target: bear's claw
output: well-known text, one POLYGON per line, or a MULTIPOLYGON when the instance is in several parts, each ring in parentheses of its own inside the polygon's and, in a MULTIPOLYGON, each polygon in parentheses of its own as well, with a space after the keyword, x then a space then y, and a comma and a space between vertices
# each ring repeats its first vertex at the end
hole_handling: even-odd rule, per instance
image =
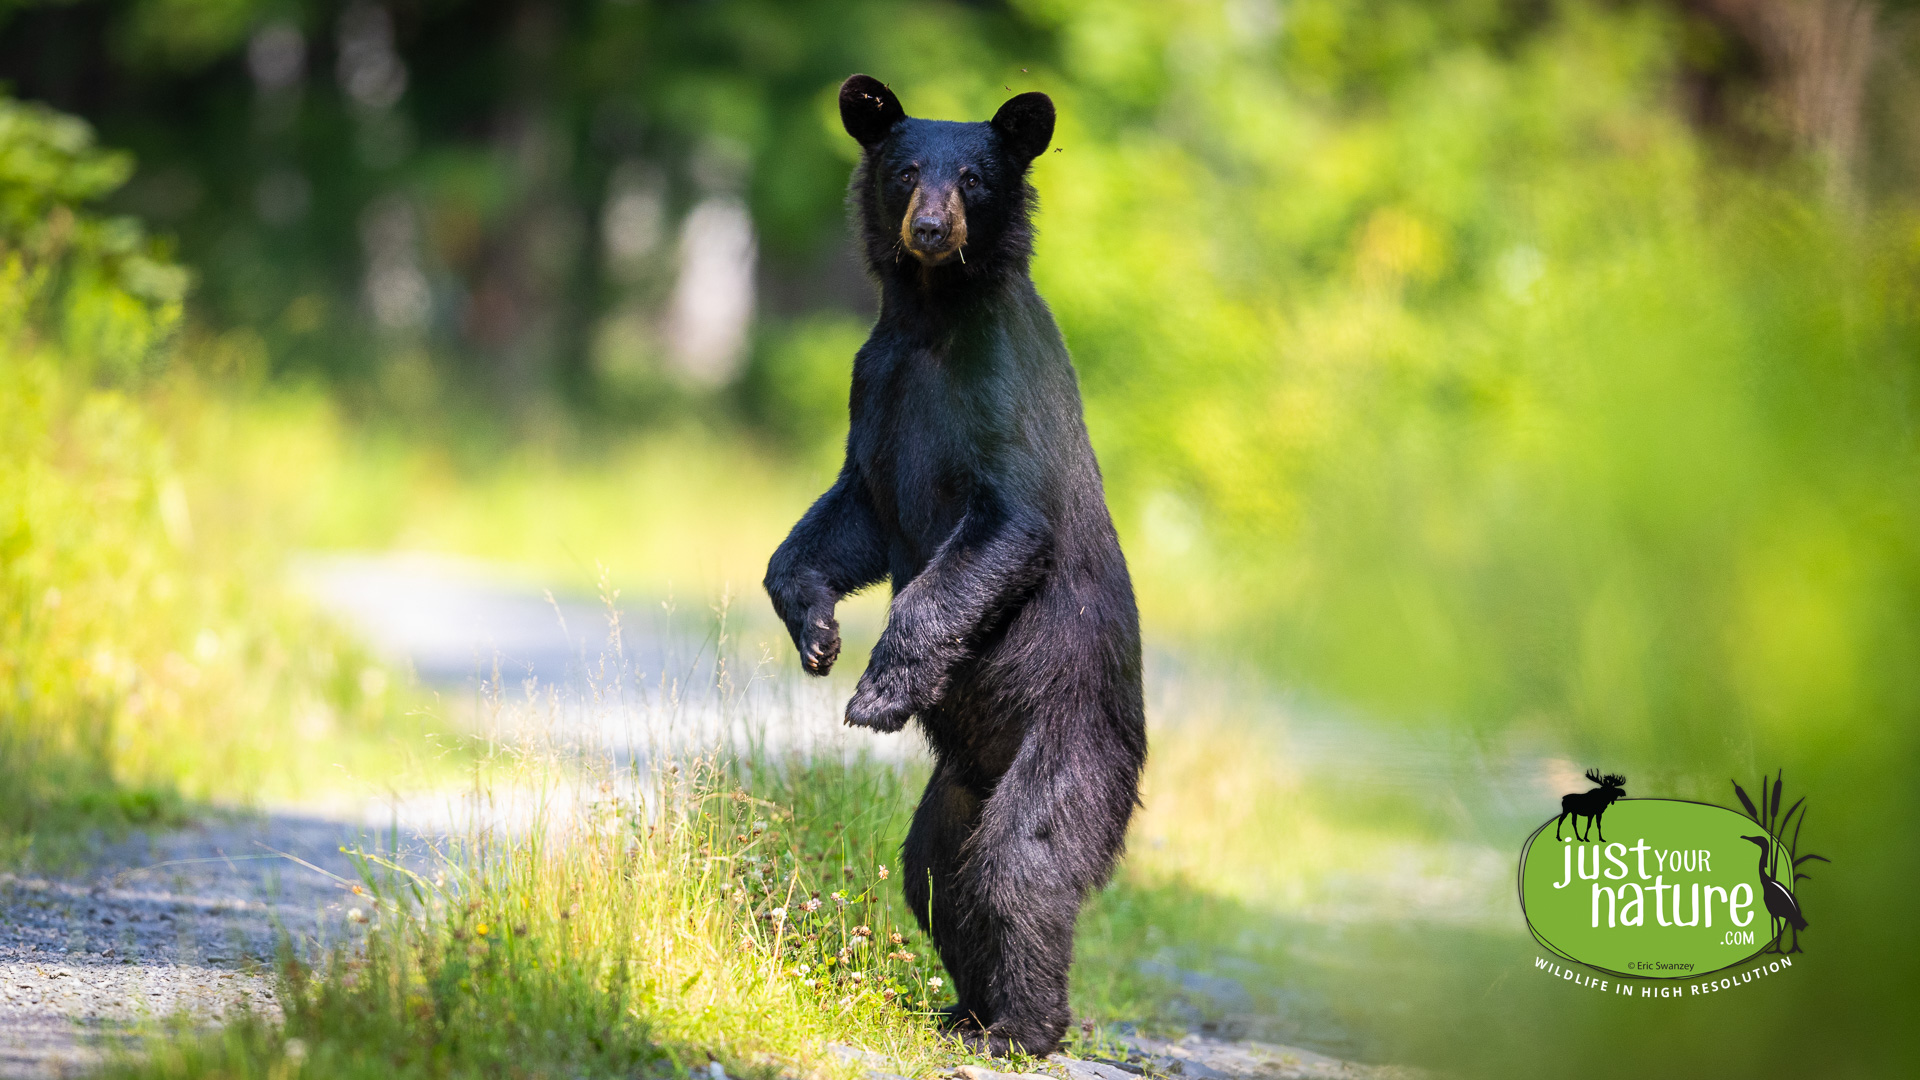
POLYGON ((824 676, 829 673, 841 650, 841 640, 837 630, 837 622, 830 617, 825 619, 811 618, 800 632, 800 650, 803 667, 810 675, 824 676))

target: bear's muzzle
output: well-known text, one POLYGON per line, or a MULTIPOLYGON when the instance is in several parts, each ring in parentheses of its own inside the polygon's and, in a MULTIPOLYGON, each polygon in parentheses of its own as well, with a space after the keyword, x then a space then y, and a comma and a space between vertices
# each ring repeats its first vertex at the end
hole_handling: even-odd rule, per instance
POLYGON ((940 265, 956 258, 965 262, 963 248, 967 239, 967 225, 964 201, 957 186, 948 188, 943 192, 931 192, 923 185, 914 189, 901 222, 900 231, 902 246, 925 266, 940 265))

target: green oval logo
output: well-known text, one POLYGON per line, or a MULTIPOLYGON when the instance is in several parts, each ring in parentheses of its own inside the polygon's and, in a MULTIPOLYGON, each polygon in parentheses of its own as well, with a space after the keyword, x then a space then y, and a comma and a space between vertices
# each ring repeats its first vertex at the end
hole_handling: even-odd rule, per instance
POLYGON ((1791 860, 1781 844, 1754 820, 1724 807, 1678 800, 1618 798, 1604 811, 1603 830, 1586 829, 1582 840, 1558 818, 1546 821, 1529 839, 1523 851, 1519 877, 1521 906, 1536 940, 1560 957, 1612 974, 1642 978, 1690 978, 1749 961, 1772 944, 1781 926, 1767 906, 1767 881, 1792 881, 1791 860))

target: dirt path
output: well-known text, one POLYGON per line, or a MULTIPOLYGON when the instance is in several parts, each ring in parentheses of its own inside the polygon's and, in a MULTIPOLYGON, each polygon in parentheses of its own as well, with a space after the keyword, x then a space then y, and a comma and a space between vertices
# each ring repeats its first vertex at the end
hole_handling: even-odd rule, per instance
POLYGON ((136 836, 105 849, 87 873, 62 879, 0 874, 0 1077, 59 1077, 84 1071, 140 1022, 183 1012, 213 1023, 242 1009, 277 1017, 272 971, 279 927, 304 951, 351 932, 345 916, 353 897, 323 870, 350 878, 353 868, 339 849, 359 832, 339 822, 279 814, 258 819, 207 823, 176 832, 136 836))

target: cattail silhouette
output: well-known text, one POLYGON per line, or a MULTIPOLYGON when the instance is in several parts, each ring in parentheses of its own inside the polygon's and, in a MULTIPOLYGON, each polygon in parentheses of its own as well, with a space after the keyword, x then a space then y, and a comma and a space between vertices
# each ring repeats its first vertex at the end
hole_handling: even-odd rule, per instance
POLYGON ((1783 815, 1780 810, 1783 793, 1783 771, 1778 771, 1770 786, 1763 776, 1759 789, 1761 803, 1758 808, 1737 781, 1731 782, 1737 797, 1750 818, 1765 829, 1765 836, 1742 836, 1761 847, 1759 866, 1762 898, 1773 921, 1774 936, 1771 951, 1798 952, 1798 932, 1808 926, 1794 892, 1800 881, 1811 880, 1811 874, 1798 870, 1807 861, 1830 862, 1823 856, 1814 853, 1800 854, 1797 849, 1799 834, 1806 817, 1805 798, 1798 799, 1783 815), (1792 875, 1790 883, 1782 885, 1770 872, 1773 843, 1778 843, 1785 850, 1792 875), (1784 931, 1783 924, 1793 930, 1790 948, 1782 950, 1778 939, 1784 931), (1793 824, 1791 839, 1783 842, 1772 839, 1785 833, 1787 824, 1793 824))

